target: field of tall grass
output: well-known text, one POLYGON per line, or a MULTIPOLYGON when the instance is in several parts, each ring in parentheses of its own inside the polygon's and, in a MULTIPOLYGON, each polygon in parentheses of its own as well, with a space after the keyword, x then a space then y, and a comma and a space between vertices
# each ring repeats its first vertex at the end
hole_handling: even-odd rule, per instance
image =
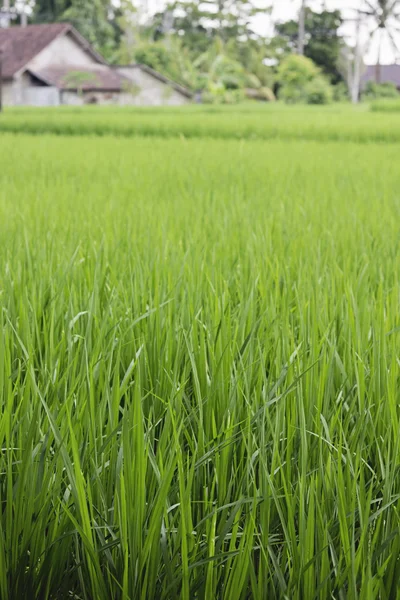
MULTIPOLYGON (((400 599, 400 419, 399 400, 400 316, 400 176, 397 145, 365 142, 388 128, 385 115, 353 113, 364 143, 303 140, 297 132, 312 126, 314 113, 304 110, 305 120, 286 110, 279 125, 300 139, 212 139, 199 135, 164 139, 164 129, 150 137, 34 135, 2 133, 0 137, 0 318, 0 600, 139 600, 400 599)), ((133 126, 195 128, 211 119, 216 131, 247 129, 247 119, 263 119, 231 110, 208 115, 194 108, 186 114, 145 112, 141 115, 94 113, 5 114, 0 129, 12 122, 57 124, 59 135, 73 132, 93 133, 101 121, 107 131, 133 126)), ((351 129, 350 117, 344 117, 343 130, 351 129)), ((317 122, 329 114, 315 111, 317 122)))
MULTIPOLYGON (((74 136, 104 136, 133 137, 138 136, 171 138, 175 137, 196 138, 263 140, 302 140, 332 142, 350 141, 360 143, 378 142, 400 143, 400 114, 377 114, 369 109, 368 104, 357 109, 347 105, 335 105, 318 108, 308 106, 290 107, 278 104, 231 106, 205 106, 193 105, 158 109, 93 107, 50 109, 20 109, 8 110, 0 120, 0 133, 51 134, 74 136)), ((375 109, 381 105, 376 102, 375 109)))
POLYGON ((371 109, 373 112, 388 113, 400 113, 400 101, 391 99, 392 100, 377 100, 371 103, 371 109))

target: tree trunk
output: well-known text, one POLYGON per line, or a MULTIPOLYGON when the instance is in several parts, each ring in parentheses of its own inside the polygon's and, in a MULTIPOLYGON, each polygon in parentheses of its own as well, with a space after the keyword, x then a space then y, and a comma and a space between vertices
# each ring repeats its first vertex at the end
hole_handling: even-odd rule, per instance
POLYGON ((305 37, 305 18, 306 4, 306 0, 302 0, 299 17, 298 41, 298 55, 304 55, 305 37))
POLYGON ((382 30, 379 30, 380 33, 379 38, 377 61, 375 69, 375 80, 376 84, 380 84, 381 82, 381 60, 382 40, 383 34, 382 30))
POLYGON ((379 61, 378 61, 375 68, 375 80, 376 84, 380 84, 381 82, 381 65, 379 61))
POLYGON ((356 43, 354 56, 353 63, 353 79, 352 83, 351 96, 353 104, 357 104, 359 101, 360 93, 361 71, 361 50, 360 46, 361 20, 361 13, 358 14, 356 33, 356 43))
POLYGON ((222 34, 224 21, 223 18, 224 1, 223 0, 219 0, 218 4, 219 22, 219 26, 221 34, 222 34))
POLYGON ((0 1, 0 9, 2 9, 2 13, 0 16, 0 27, 7 28, 10 26, 11 17, 10 6, 10 0, 3 0, 3 2, 0 1))

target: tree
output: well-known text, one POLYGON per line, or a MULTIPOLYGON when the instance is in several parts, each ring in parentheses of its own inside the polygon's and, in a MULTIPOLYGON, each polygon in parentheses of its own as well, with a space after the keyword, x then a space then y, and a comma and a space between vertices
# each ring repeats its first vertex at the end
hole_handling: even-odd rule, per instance
POLYGON ((258 39, 250 40, 246 43, 229 40, 225 46, 225 51, 228 56, 241 64, 246 72, 255 76, 259 81, 263 87, 273 88, 274 74, 272 69, 265 64, 265 60, 268 55, 268 47, 264 40, 258 39))
POLYGON ((207 18, 213 22, 213 28, 218 32, 218 36, 224 41, 234 36, 237 38, 249 38, 255 35, 252 26, 252 19, 256 16, 262 14, 270 13, 272 5, 269 0, 263 0, 261 5, 253 0, 202 0, 206 8, 207 18))
POLYGON ((117 12, 111 0, 66 0, 37 0, 34 9, 32 17, 32 21, 38 23, 50 23, 60 21, 66 21, 71 22, 82 35, 101 53, 107 58, 112 59, 119 41, 120 30, 117 25, 116 20, 117 12))
POLYGON ((337 66, 342 76, 343 80, 347 82, 347 84, 353 104, 358 103, 360 98, 360 90, 362 70, 364 66, 364 62, 363 57, 367 47, 361 43, 361 29, 362 15, 360 11, 357 11, 357 16, 355 20, 356 24, 355 39, 355 46, 349 46, 343 41, 337 66))
POLYGON ((64 79, 64 85, 69 88, 76 89, 79 96, 82 97, 84 88, 90 84, 94 84, 97 82, 97 78, 95 74, 83 71, 75 70, 77 71, 72 71, 67 74, 64 79))
POLYGON ((13 10, 15 20, 11 20, 16 24, 21 24, 26 25, 28 17, 32 12, 34 8, 35 4, 35 0, 7 0, 3 0, 3 2, 0 1, 0 8, 3 3, 3 7, 7 10, 10 6, 12 12, 13 10))
POLYGON ((389 42, 396 56, 399 54, 399 47, 396 39, 396 35, 399 31, 397 20, 400 18, 400 0, 364 0, 362 10, 358 11, 365 17, 367 23, 371 28, 369 35, 369 45, 373 42, 378 45, 375 78, 377 84, 381 83, 381 57, 382 47, 385 39, 389 42))
POLYGON ((142 29, 140 23, 140 13, 130 0, 119 0, 119 6, 116 10, 115 20, 114 21, 119 31, 119 41, 117 55, 117 61, 121 64, 129 64, 134 61, 136 48, 142 41, 142 29))
POLYGON ((36 0, 32 18, 33 21, 39 23, 49 23, 57 21, 61 19, 64 13, 71 5, 71 0, 36 0))
POLYGON ((165 36, 164 24, 165 14, 169 11, 173 16, 173 20, 170 33, 179 38, 184 46, 190 52, 191 56, 195 57, 206 51, 213 38, 213 32, 209 22, 207 22, 207 15, 197 2, 191 2, 177 1, 168 6, 166 10, 155 15, 148 27, 148 35, 155 41, 162 40, 165 36))
POLYGON ((306 7, 306 0, 302 0, 299 17, 298 36, 298 55, 304 55, 305 35, 305 29, 306 7))
POLYGON ((152 24, 154 39, 159 39, 165 35, 162 24, 166 14, 172 14, 172 23, 170 33, 181 37, 184 46, 190 48, 192 54, 197 55, 206 50, 210 42, 218 37, 224 42, 233 39, 244 42, 257 37, 253 29, 253 17, 261 13, 268 14, 271 9, 271 0, 204 0, 200 2, 178 0, 173 3, 169 4, 164 11, 156 15, 152 24))
POLYGON ((284 60, 280 65, 278 69, 278 79, 281 85, 287 85, 297 87, 301 87, 312 80, 319 75, 320 71, 313 61, 305 57, 300 57, 295 55, 291 55, 284 60))
MULTIPOLYGON (((332 83, 338 83, 342 78, 337 66, 343 42, 338 32, 343 22, 340 11, 329 11, 325 10, 319 13, 307 8, 305 12, 305 24, 304 55, 314 61, 323 71, 331 79, 332 83)), ((276 31, 281 38, 286 41, 287 47, 295 51, 298 43, 298 25, 296 21, 292 20, 276 25, 276 31)))
POLYGON ((241 64, 228 56, 225 50, 225 46, 222 40, 217 38, 211 45, 209 49, 199 57, 195 62, 195 66, 198 70, 201 78, 203 79, 204 87, 210 83, 219 84, 227 89, 238 89, 244 87, 245 83, 245 70, 241 64))
POLYGON ((181 46, 179 40, 172 39, 168 47, 162 41, 156 42, 148 42, 141 43, 134 47, 133 60, 138 63, 146 65, 175 81, 191 88, 197 88, 197 72, 193 66, 193 62, 181 46))
POLYGON ((343 80, 346 84, 352 101, 355 105, 359 101, 362 64, 363 62, 360 50, 358 37, 357 36, 356 46, 353 47, 343 44, 338 62, 337 67, 342 76, 343 80))
MULTIPOLYGON (((234 64, 239 65, 241 70, 245 75, 241 80, 239 87, 244 87, 245 78, 250 88, 271 87, 273 83, 273 73, 263 62, 267 54, 266 40, 253 31, 252 17, 259 12, 268 12, 271 4, 271 0, 208 0, 204 2, 177 0, 173 4, 169 4, 164 11, 155 15, 142 30, 142 36, 149 38, 136 56, 154 68, 159 63, 159 70, 171 76, 171 68, 161 64, 154 54, 164 53, 178 44, 179 50, 177 56, 186 63, 180 70, 181 74, 185 73, 185 82, 195 88, 204 88, 211 83, 218 85, 223 81, 230 87, 235 87, 236 76, 229 72, 224 77, 216 76, 211 65, 216 64, 228 72, 234 64), (211 56, 216 53, 219 57, 215 64, 211 56), (151 43, 157 45, 152 51, 151 43), (188 68, 190 62, 192 67, 188 68)), ((177 60, 175 56, 171 64, 177 60)))
POLYGON ((73 0, 70 7, 63 13, 62 19, 71 22, 84 37, 97 49, 104 55, 109 57, 115 49, 114 31, 109 18, 109 13, 110 5, 108 0, 92 0, 89 2, 86 0, 73 0))
POLYGON ((353 51, 345 47, 343 49, 342 69, 347 71, 349 84, 353 103, 358 103, 360 96, 360 86, 363 63, 363 57, 367 51, 371 48, 372 44, 377 45, 377 53, 375 75, 375 84, 381 84, 381 52, 384 41, 387 40, 391 46, 396 57, 400 54, 396 36, 400 30, 397 22, 400 17, 400 0, 363 0, 360 8, 355 11, 355 17, 348 20, 354 22, 356 26, 356 34, 355 32, 356 43, 353 51), (363 26, 368 28, 368 34, 367 39, 362 40, 362 30, 363 26))
POLYGON ((280 98, 289 103, 306 102, 312 104, 325 104, 331 101, 332 97, 332 88, 326 80, 321 74, 320 70, 312 60, 304 56, 291 54, 282 61, 278 68, 277 79, 280 86, 279 93, 280 98))

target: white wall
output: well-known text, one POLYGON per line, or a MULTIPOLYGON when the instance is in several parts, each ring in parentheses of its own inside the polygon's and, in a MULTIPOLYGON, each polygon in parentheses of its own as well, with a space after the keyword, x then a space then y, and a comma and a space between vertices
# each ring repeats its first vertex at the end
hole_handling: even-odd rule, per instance
POLYGON ((68 65, 82 67, 88 67, 99 64, 87 53, 83 50, 75 40, 68 34, 59 37, 54 40, 47 47, 28 63, 26 68, 34 70, 44 68, 51 66, 59 66, 68 65))
POLYGON ((29 78, 26 74, 21 76, 17 77, 10 83, 3 84, 3 99, 4 105, 14 106, 23 105, 24 91, 28 86, 30 82, 29 78))
POLYGON ((162 105, 181 105, 189 103, 190 99, 181 94, 168 85, 160 81, 151 75, 141 70, 140 67, 128 67, 119 67, 117 71, 129 79, 132 83, 133 90, 127 95, 133 100, 126 104, 155 106, 162 105))
MULTIPOLYGON (((74 106, 78 106, 89 103, 94 99, 96 100, 95 104, 104 105, 144 105, 147 101, 147 105, 155 105, 158 98, 163 100, 162 94, 166 92, 170 93, 170 88, 162 84, 156 95, 153 95, 151 89, 142 90, 139 95, 133 94, 126 91, 120 93, 99 91, 85 92, 81 95, 72 91, 59 92, 56 88, 44 86, 33 86, 28 75, 24 74, 10 83, 3 84, 3 101, 5 106, 29 106, 55 106, 62 104, 74 106)), ((172 103, 182 104, 185 98, 174 92, 178 98, 170 97, 163 102, 165 103, 172 100, 172 103)))
POLYGON ((7 83, 3 85, 3 101, 5 106, 10 105, 55 106, 59 104, 74 105, 80 105, 88 103, 95 98, 97 105, 129 105, 146 106, 169 105, 182 105, 191 101, 167 85, 161 82, 138 69, 129 69, 139 76, 132 83, 132 90, 128 89, 120 93, 99 91, 89 92, 80 95, 75 92, 65 91, 60 93, 54 87, 36 86, 32 85, 30 78, 26 73, 15 79, 13 83, 7 83))
POLYGON ((84 104, 84 100, 83 96, 79 96, 76 92, 62 91, 60 92, 60 96, 61 104, 64 105, 70 105, 74 106, 75 105, 79 106, 84 104))
POLYGON ((121 93, 117 92, 94 91, 86 92, 80 95, 76 92, 70 91, 61 92, 61 104, 76 106, 79 106, 85 104, 112 105, 134 105, 135 98, 131 94, 124 92, 121 93))
POLYGON ((39 86, 31 86, 24 89, 23 98, 23 105, 30 106, 44 107, 49 106, 60 106, 60 94, 59 90, 55 87, 39 86))
POLYGON ((32 85, 30 78, 27 74, 21 75, 23 76, 18 77, 11 83, 3 84, 3 101, 5 106, 56 106, 60 104, 60 94, 58 88, 43 86, 36 86, 32 85))
POLYGON ((4 106, 11 106, 14 104, 13 101, 13 92, 14 88, 12 82, 3 82, 2 89, 2 99, 4 106))
POLYGON ((77 106, 85 104, 114 105, 119 104, 119 98, 121 94, 117 92, 109 92, 97 91, 83 92, 82 94, 72 91, 63 91, 61 94, 61 103, 68 105, 77 106))

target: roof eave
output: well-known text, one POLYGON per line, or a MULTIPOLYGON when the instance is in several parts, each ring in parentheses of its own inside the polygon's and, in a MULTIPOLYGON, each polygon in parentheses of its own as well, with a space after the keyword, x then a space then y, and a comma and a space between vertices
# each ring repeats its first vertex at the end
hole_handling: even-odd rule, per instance
POLYGON ((103 93, 121 93, 123 89, 119 88, 86 88, 86 87, 81 90, 77 89, 79 88, 75 88, 63 87, 62 86, 57 88, 62 92, 66 92, 79 93, 79 92, 86 93, 102 92, 103 93))
POLYGON ((33 70, 28 68, 24 70, 24 73, 28 73, 30 74, 37 79, 50 87, 57 87, 49 80, 44 77, 33 70))
MULTIPOLYGON (((106 66, 109 66, 109 64, 91 45, 75 28, 72 24, 66 23, 65 28, 58 33, 49 44, 49 45, 62 36, 67 34, 71 34, 84 51, 85 51, 89 54, 99 63, 106 66)), ((41 50, 12 75, 11 77, 14 78, 19 76, 29 69, 29 65, 35 58, 41 54, 45 48, 41 50)))
POLYGON ((140 69, 150 75, 154 77, 158 80, 168 85, 181 94, 187 98, 192 99, 194 95, 192 91, 185 87, 171 80, 152 68, 144 64, 136 63, 124 65, 110 65, 110 67, 114 69, 123 68, 140 69))
POLYGON ((180 93, 188 98, 193 98, 193 94, 190 90, 166 77, 157 71, 148 66, 143 64, 138 64, 139 68, 145 72, 151 75, 160 81, 170 86, 176 91, 180 93))
POLYGON ((109 64, 93 47, 75 28, 75 27, 68 23, 69 27, 68 33, 71 33, 76 40, 86 52, 87 52, 98 62, 103 65, 109 66, 109 64))
MULTIPOLYGON (((43 48, 33 56, 30 57, 30 58, 25 64, 12 74, 12 78, 17 78, 21 75, 26 71, 29 70, 29 65, 35 58, 41 54, 45 48, 43 48)), ((72 26, 68 24, 65 24, 65 28, 58 33, 49 43, 49 45, 55 41, 55 40, 69 32, 69 30, 72 26)))

